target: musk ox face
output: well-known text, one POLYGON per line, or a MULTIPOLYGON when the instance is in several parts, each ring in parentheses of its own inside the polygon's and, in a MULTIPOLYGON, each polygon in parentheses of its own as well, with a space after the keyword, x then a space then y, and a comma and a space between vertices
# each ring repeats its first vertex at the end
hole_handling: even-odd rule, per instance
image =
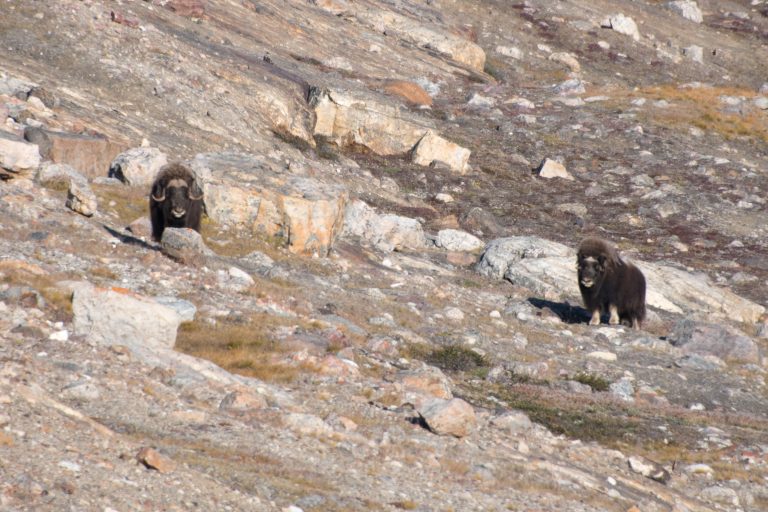
POLYGON ((609 243, 601 239, 589 238, 581 243, 577 255, 578 277, 578 285, 586 307, 592 315, 590 325, 600 325, 602 312, 609 312, 609 324, 626 323, 637 329, 645 317, 645 298, 646 288, 645 279, 641 271, 631 263, 623 261, 614 247, 609 243))
POLYGON ((578 262, 578 276, 580 285, 587 288, 599 287, 605 277, 606 263, 606 258, 602 256, 597 257, 580 255, 578 262))
POLYGON ((173 163, 165 166, 161 169, 152 186, 149 204, 152 223, 153 238, 160 242, 164 228, 169 227, 191 228, 199 232, 203 205, 203 195, 198 186, 193 172, 185 166, 179 163, 173 163))

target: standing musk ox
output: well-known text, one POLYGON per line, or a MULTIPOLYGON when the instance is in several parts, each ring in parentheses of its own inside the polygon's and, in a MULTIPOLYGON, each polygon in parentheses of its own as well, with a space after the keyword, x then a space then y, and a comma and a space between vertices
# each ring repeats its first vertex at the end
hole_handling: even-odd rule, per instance
POLYGON ((151 190, 149 204, 153 239, 159 242, 166 227, 183 228, 190 228, 199 232, 202 212, 204 208, 203 194, 198 185, 194 174, 190 169, 181 163, 175 162, 162 167, 154 181, 151 190))
POLYGON ((615 248, 608 242, 594 237, 583 240, 578 250, 577 259, 579 288, 586 307, 592 315, 589 325, 600 325, 601 313, 606 310, 610 315, 609 324, 616 325, 623 322, 638 330, 645 317, 646 309, 645 301, 646 289, 645 279, 641 271, 631 263, 623 261, 615 248))

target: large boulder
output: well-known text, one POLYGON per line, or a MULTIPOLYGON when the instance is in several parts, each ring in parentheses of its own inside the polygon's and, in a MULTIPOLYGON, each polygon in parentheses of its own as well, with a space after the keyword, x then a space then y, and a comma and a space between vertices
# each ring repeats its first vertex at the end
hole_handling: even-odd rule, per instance
POLYGON ((25 141, 6 133, 0 131, 0 167, 25 176, 30 174, 37 170, 41 162, 41 158, 38 146, 25 141))
POLYGON ((382 10, 371 7, 367 8, 359 8, 354 12, 357 18, 375 30, 392 34, 400 38, 410 41, 423 48, 434 50, 475 71, 482 72, 484 68, 486 56, 482 48, 476 44, 454 34, 442 27, 434 27, 406 16, 387 10, 382 10))
POLYGON ((456 437, 464 437, 472 433, 477 428, 477 420, 472 406, 463 400, 458 398, 454 398, 447 400, 439 398, 434 398, 424 403, 417 411, 431 431, 439 435, 450 435, 456 437))
POLYGON ((400 109, 374 99, 342 91, 313 89, 311 94, 310 103, 314 109, 316 120, 313 133, 341 147, 353 146, 362 146, 380 155, 403 155, 410 154, 416 164, 427 166, 434 162, 443 163, 456 172, 463 173, 468 170, 469 150, 447 140, 435 133, 421 122, 409 119, 408 115, 400 109))
POLYGON ((349 194, 343 186, 304 176, 287 173, 283 160, 238 153, 212 153, 197 155, 191 165, 201 182, 204 193, 207 214, 214 222, 232 227, 239 231, 284 238, 291 253, 327 255, 342 227, 344 210, 349 194))
POLYGON ((109 168, 108 175, 118 179, 129 185, 138 186, 148 186, 152 184, 161 167, 168 163, 167 156, 158 149, 150 147, 138 147, 127 150, 121 153, 114 159, 109 168))
POLYGON ((26 129, 24 135, 25 139, 39 146, 40 153, 43 159, 59 164, 68 164, 90 179, 104 176, 114 159, 126 148, 124 144, 113 142, 104 136, 61 132, 36 127, 26 129))
MULTIPOLYGON (((551 300, 566 300, 581 301, 577 282, 574 250, 562 244, 535 237, 511 237, 493 240, 487 246, 476 267, 477 272, 497 280, 503 278, 529 289, 538 296, 551 300)), ((766 312, 764 307, 740 297, 729 290, 712 285, 704 275, 694 274, 666 265, 649 263, 632 260, 645 275, 647 286, 646 301, 649 306, 669 312, 706 316, 711 315, 727 318, 736 322, 756 322, 766 312)))
POLYGON ((325 138, 339 146, 363 146, 380 155, 402 155, 411 151, 427 131, 426 127, 410 121, 402 110, 370 98, 336 90, 315 90, 310 100, 316 115, 314 134, 325 138))
POLYGON ((428 166, 436 162, 445 164, 453 171, 463 175, 469 170, 468 161, 471 153, 469 149, 464 148, 455 143, 449 141, 429 130, 419 142, 414 149, 412 155, 412 161, 419 165, 428 166))
POLYGON ((169 349, 174 346, 177 330, 182 318, 174 308, 148 297, 143 296, 122 288, 100 288, 85 282, 68 284, 73 291, 72 305, 74 317, 74 332, 92 342, 104 345, 124 345, 141 356, 161 348, 169 349))
POLYGON ((669 337, 670 342, 675 346, 680 347, 683 353, 687 355, 713 355, 727 362, 760 364, 762 359, 759 347, 753 340, 735 329, 727 326, 693 321, 686 319, 676 323, 669 337))
POLYGON ((390 214, 379 214, 371 207, 362 201, 355 200, 346 207, 343 236, 356 236, 368 241, 381 250, 389 252, 397 250, 409 249, 416 250, 423 248, 426 244, 426 238, 422 226, 416 219, 390 214))

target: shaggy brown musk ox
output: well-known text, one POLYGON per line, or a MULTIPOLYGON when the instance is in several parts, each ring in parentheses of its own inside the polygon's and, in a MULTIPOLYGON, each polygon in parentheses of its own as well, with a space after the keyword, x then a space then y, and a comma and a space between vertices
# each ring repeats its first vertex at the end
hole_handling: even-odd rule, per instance
POLYGON ((594 238, 587 238, 581 242, 577 256, 579 288, 586 307, 592 315, 589 325, 600 325, 601 313, 606 310, 609 314, 609 324, 626 323, 636 329, 640 328, 646 313, 645 297, 646 293, 646 281, 641 271, 631 263, 622 260, 614 246, 605 240, 594 238))
POLYGON ((203 194, 198 185, 194 173, 189 168, 177 161, 163 166, 156 177, 151 189, 149 204, 153 238, 157 241, 161 240, 163 231, 166 227, 189 228, 199 232, 202 213, 204 208, 203 194))

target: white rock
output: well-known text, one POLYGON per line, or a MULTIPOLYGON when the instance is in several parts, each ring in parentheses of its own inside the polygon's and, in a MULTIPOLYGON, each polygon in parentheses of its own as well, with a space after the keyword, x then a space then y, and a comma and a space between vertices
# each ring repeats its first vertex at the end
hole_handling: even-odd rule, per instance
POLYGON ((442 203, 450 203, 454 202, 454 198, 450 194, 444 193, 439 193, 435 195, 435 200, 442 203))
POLYGON ((587 354, 587 357, 604 361, 612 362, 617 360, 617 356, 615 353, 604 351, 594 351, 587 354))
POLYGON ((463 400, 456 398, 449 400, 435 398, 426 402, 419 408, 418 412, 432 431, 440 435, 451 435, 457 437, 463 437, 472 433, 475 429, 477 424, 477 420, 472 406, 463 400))
POLYGON ((151 185, 162 166, 168 163, 166 155, 156 148, 148 147, 138 147, 127 150, 116 157, 111 164, 108 175, 118 179, 130 185, 139 186, 144 186, 151 185))
POLYGON ((151 299, 123 289, 111 289, 99 288, 84 282, 69 285, 74 290, 72 304, 74 319, 74 334, 85 336, 89 341, 105 345, 124 345, 140 355, 152 351, 153 347, 172 348, 175 342, 177 328, 181 321, 176 311, 151 299))
POLYGON ((422 226, 416 219, 389 214, 380 215, 371 207, 362 201, 356 200, 347 205, 342 236, 357 236, 369 241, 379 249, 390 252, 395 250, 410 249, 421 249, 426 245, 426 239, 422 226))
POLYGON ((496 105, 496 100, 493 98, 484 96, 478 93, 473 93, 469 100, 467 104, 469 106, 481 109, 489 109, 496 105))
POLYGON ((0 167, 19 173, 23 175, 28 175, 36 171, 40 164, 41 158, 38 145, 29 143, 19 139, 0 131, 0 167))
POLYGON ((562 178, 568 180, 574 180, 573 176, 570 174, 562 164, 548 158, 545 158, 540 165, 538 172, 540 177, 551 179, 552 178, 562 178))
POLYGON ((445 317, 451 320, 458 321, 462 321, 465 316, 462 310, 458 308, 454 307, 449 307, 444 310, 445 317))
POLYGON ((416 146, 413 152, 412 161, 419 165, 428 166, 434 162, 439 162, 447 165, 451 170, 460 174, 464 174, 469 171, 468 162, 471 151, 441 137, 430 129, 421 139, 416 146))
POLYGON ((316 436, 321 436, 333 434, 333 428, 319 417, 311 414, 295 413, 288 413, 283 419, 283 424, 288 428, 294 432, 301 435, 316 436))
POLYGON ((91 189, 86 182, 73 179, 70 183, 65 204, 70 209, 87 217, 91 217, 96 213, 98 204, 96 195, 91 189))
POLYGON ((625 16, 622 12, 607 18, 601 22, 601 27, 606 28, 610 28, 619 33, 632 37, 635 41, 639 41, 640 35, 635 21, 630 17, 625 16))
POLYGON ((450 229, 445 229, 438 232, 436 245, 449 251, 466 252, 471 252, 484 248, 484 243, 480 239, 473 235, 460 230, 450 229))
POLYGON ((667 4, 670 9, 680 15, 684 18, 694 22, 695 23, 703 23, 703 17, 702 12, 695 1, 689 0, 678 0, 670 2, 667 4))
POLYGON ((59 341, 61 342, 68 341, 69 337, 69 334, 67 330, 62 330, 51 333, 49 336, 49 340, 54 341, 59 341))
POLYGON ((569 67, 575 74, 581 71, 580 64, 574 55, 566 52, 557 52, 551 54, 548 59, 551 61, 557 62, 565 65, 569 67))
POLYGON ((692 45, 683 49, 683 54, 687 57, 695 62, 702 63, 704 62, 703 57, 704 53, 702 47, 697 45, 692 45))
POLYGON ((535 104, 531 101, 525 98, 519 97, 514 97, 505 101, 504 103, 518 108, 525 109, 535 109, 535 104))

